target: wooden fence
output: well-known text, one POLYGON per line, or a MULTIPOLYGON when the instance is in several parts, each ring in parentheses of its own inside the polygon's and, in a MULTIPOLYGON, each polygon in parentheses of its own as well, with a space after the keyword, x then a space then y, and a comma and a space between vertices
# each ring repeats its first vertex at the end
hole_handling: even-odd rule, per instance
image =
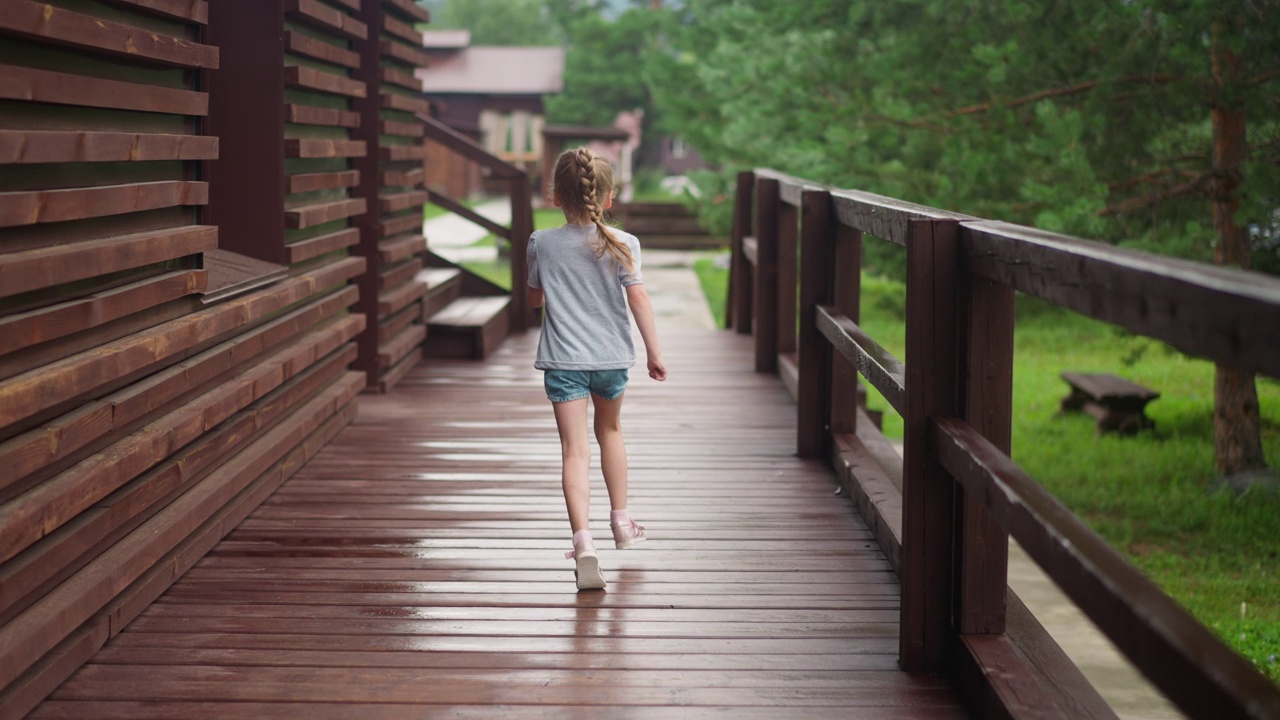
POLYGON ((797 450, 804 457, 830 458, 900 574, 902 589, 901 665, 912 673, 950 672, 982 717, 1115 717, 1111 711, 1006 585, 1007 540, 1010 535, 1165 695, 1192 718, 1280 718, 1280 690, 1178 606, 1009 459, 1012 410, 1014 292, 1022 292, 1234 367, 1280 378, 1280 280, 1257 274, 1159 257, 999 222, 985 221, 857 191, 832 189, 764 169, 739 175, 736 197, 729 316, 737 332, 754 332, 757 370, 779 373, 798 401, 797 450), (906 360, 896 359, 859 328, 859 285, 864 237, 904 246, 907 254, 906 360), (905 451, 900 463, 857 407, 858 375, 877 388, 905 420, 905 451))

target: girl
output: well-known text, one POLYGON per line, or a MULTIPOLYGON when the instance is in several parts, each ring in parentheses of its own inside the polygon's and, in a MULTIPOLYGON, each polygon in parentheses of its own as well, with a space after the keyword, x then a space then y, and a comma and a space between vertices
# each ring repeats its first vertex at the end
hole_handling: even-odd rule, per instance
POLYGON ((635 355, 627 306, 634 316, 646 349, 649 377, 662 382, 667 377, 658 343, 652 308, 640 274, 640 247, 636 237, 608 228, 602 221, 603 212, 612 206, 613 185, 612 170, 607 160, 584 147, 561 154, 554 171, 554 204, 563 211, 567 224, 559 228, 534 232, 528 244, 529 306, 545 308, 535 367, 545 371, 544 384, 553 408, 562 447, 562 485, 573 535, 573 551, 565 555, 575 560, 577 589, 603 589, 606 585, 589 529, 590 493, 587 400, 590 396, 595 412, 594 430, 601 452, 601 465, 612 508, 611 525, 616 548, 626 548, 645 539, 644 529, 629 518, 627 507, 627 459, 620 426, 622 398, 635 355))

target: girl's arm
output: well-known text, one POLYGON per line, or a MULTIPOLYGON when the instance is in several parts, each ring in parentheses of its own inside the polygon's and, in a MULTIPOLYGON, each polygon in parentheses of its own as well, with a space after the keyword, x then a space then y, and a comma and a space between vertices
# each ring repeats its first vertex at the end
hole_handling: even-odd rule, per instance
POLYGON ((658 341, 651 301, 643 284, 638 283, 626 287, 627 299, 646 348, 647 360, 647 367, 651 378, 663 382, 667 376, 667 371, 661 357, 661 352, 658 341))
POLYGON ((545 298, 545 294, 542 289, 529 287, 531 288, 527 288, 527 301, 530 308, 541 308, 544 304, 545 298))

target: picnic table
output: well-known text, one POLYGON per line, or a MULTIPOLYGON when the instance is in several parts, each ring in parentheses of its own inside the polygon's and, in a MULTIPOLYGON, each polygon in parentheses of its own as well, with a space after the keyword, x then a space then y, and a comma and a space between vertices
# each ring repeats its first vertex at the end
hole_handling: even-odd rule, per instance
POLYGON ((1061 402, 1060 408, 1062 412, 1084 411, 1095 417, 1099 434, 1113 432, 1124 435, 1136 434, 1139 430, 1154 428, 1154 422, 1145 415, 1145 407, 1151 401, 1159 397, 1160 393, 1114 375, 1063 372, 1059 374, 1072 390, 1061 402))

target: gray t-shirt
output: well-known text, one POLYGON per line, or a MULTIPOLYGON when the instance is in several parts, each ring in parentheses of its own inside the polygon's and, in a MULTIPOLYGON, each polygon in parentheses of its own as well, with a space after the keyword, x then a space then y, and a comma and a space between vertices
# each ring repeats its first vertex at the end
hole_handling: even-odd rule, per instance
POLYGON ((631 273, 608 252, 598 255, 596 249, 601 243, 595 227, 567 224, 559 228, 537 231, 531 236, 528 246, 528 285, 543 290, 546 298, 543 321, 535 365, 536 369, 601 370, 630 368, 636 363, 636 357, 624 287, 642 283, 639 241, 633 236, 615 229, 610 230, 631 249, 635 269, 631 273))

